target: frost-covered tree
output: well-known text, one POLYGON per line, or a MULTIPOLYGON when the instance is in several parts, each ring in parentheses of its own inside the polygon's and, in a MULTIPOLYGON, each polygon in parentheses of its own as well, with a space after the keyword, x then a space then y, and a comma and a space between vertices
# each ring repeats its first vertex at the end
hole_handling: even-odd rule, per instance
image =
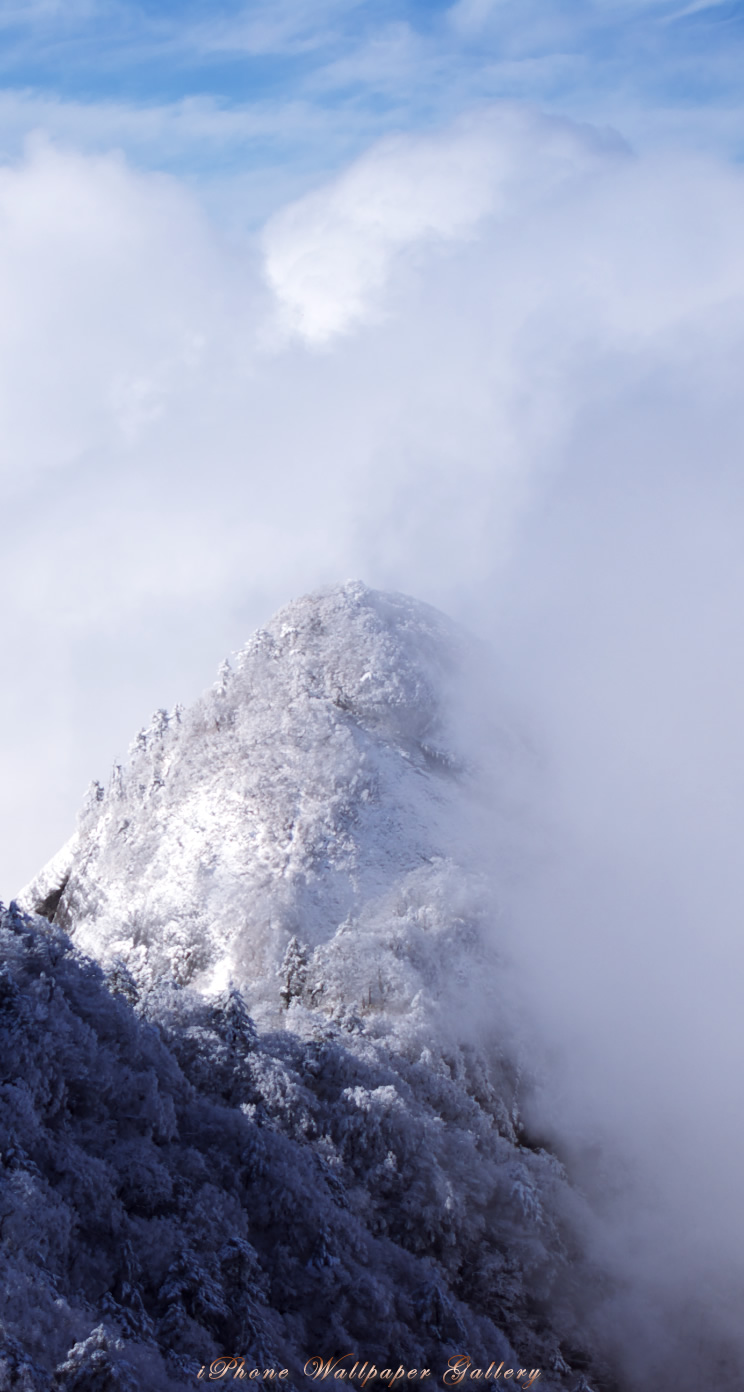
MULTIPOLYGON (((479 982, 499 982, 494 893, 472 854, 484 798, 453 693, 473 646, 443 615, 409 600, 348 585, 291 605, 253 640, 191 711, 158 716, 101 798, 89 799, 76 837, 0 922, 0 1256, 6 1380, 44 1378, 53 1392, 191 1386, 200 1368, 224 1352, 290 1369, 290 1387, 302 1387, 301 1365, 318 1348, 440 1370, 451 1352, 541 1367, 545 1392, 572 1392, 580 1374, 599 1392, 613 1385, 570 1295, 580 1273, 584 1293, 593 1287, 578 1235, 581 1204, 557 1159, 529 1140, 520 1123, 520 1070, 498 1028, 472 1029, 479 982)), ((489 711, 502 788, 521 743, 489 711)))

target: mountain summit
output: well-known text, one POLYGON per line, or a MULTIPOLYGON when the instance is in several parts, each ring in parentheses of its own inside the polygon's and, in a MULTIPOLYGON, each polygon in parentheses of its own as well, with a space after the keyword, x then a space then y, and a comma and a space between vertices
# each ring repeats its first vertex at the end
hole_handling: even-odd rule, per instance
POLYGON ((500 977, 493 879, 472 852, 490 805, 475 755, 487 747, 505 787, 521 752, 490 700, 479 712, 471 678, 484 662, 476 643, 429 606, 352 583, 301 600, 283 609, 189 711, 159 712, 105 790, 94 784, 77 835, 0 920, 0 1062, 13 1079, 0 1120, 0 1150, 9 1169, 4 1234, 5 1344, 0 1339, 0 1385, 76 1392, 181 1388, 222 1355, 245 1357, 245 1367, 286 1367, 292 1389, 306 1387, 306 1360, 350 1353, 361 1364, 431 1370, 439 1382, 450 1358, 467 1356, 480 1372, 503 1365, 523 1387, 533 1371, 545 1392, 577 1388, 593 1365, 570 1294, 583 1262, 574 1228, 580 1206, 557 1159, 528 1138, 520 1120, 520 1070, 493 1010, 500 977))
POLYGON ((444 863, 459 851, 467 859, 467 826, 474 817, 474 779, 467 762, 471 735, 463 718, 465 669, 475 662, 476 644, 439 612, 411 599, 350 583, 291 603, 254 636, 209 692, 188 711, 159 712, 136 739, 127 768, 117 767, 106 791, 96 785, 82 814, 79 834, 19 900, 74 934, 76 946, 105 963, 120 960, 142 986, 164 977, 210 992, 233 981, 256 999, 266 975, 276 971, 293 937, 313 952, 350 933, 350 925, 392 914, 391 900, 422 899, 414 887, 427 879, 441 883, 444 863))

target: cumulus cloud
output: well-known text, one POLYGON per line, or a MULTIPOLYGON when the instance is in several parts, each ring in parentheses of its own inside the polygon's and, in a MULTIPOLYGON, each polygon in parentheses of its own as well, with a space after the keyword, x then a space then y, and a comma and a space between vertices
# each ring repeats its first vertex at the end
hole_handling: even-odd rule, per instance
POLYGON ((401 256, 415 257, 425 245, 460 243, 474 239, 485 220, 499 220, 528 213, 534 204, 549 200, 558 187, 575 182, 620 149, 620 139, 601 139, 597 133, 513 107, 461 119, 454 129, 435 136, 391 138, 375 147, 330 185, 312 193, 273 216, 267 227, 265 237, 267 277, 290 323, 308 342, 319 343, 380 312, 380 295, 401 256))

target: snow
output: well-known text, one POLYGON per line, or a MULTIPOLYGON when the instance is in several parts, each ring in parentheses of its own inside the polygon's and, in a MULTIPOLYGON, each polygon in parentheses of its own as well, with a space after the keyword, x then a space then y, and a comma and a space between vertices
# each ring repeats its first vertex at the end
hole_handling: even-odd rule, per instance
MULTIPOLYGON (((448 926, 438 921, 436 906, 446 891, 457 828, 466 825, 473 798, 451 716, 451 689, 469 648, 467 637, 433 609, 398 595, 382 595, 354 582, 288 606, 239 653, 234 671, 225 666, 215 687, 187 713, 157 714, 150 729, 139 734, 127 770, 117 771, 102 799, 94 795, 83 817, 72 861, 59 867, 67 884, 54 920, 74 932, 76 945, 105 963, 120 958, 141 984, 150 984, 164 974, 209 992, 234 981, 255 1001, 263 997, 294 934, 317 954, 328 998, 330 977, 337 974, 339 995, 350 1008, 377 991, 361 961, 381 951, 380 926, 410 961, 407 973, 397 965, 385 993, 405 1005, 421 984, 410 964, 424 943, 415 921, 433 910, 427 931, 442 939, 423 972, 446 965, 448 926), (354 924, 353 951, 349 954, 349 924, 354 924)), ((49 892, 53 866, 19 898, 23 907, 38 907, 49 892)), ((458 873, 453 874, 452 893, 462 892, 458 873)))
MULTIPOLYGON (((104 791, 94 787, 69 848, 30 885, 0 925, 6 976, 0 982, 0 1044, 7 1077, 0 1143, 8 1184, 4 1319, 8 1360, 31 1359, 28 1387, 130 1387, 146 1368, 149 1388, 190 1385, 199 1365, 228 1352, 291 1369, 290 1387, 304 1386, 301 1365, 311 1354, 357 1348, 362 1357, 444 1368, 446 1355, 467 1349, 479 1366, 504 1358, 542 1368, 545 1391, 573 1387, 568 1350, 583 1344, 565 1289, 580 1257, 571 1226, 581 1206, 556 1158, 526 1142, 519 1119, 518 1070, 496 1029, 474 1031, 470 1008, 474 981, 498 981, 493 892, 468 853, 485 794, 473 765, 467 701, 468 669, 481 659, 475 643, 437 611, 398 594, 381 594, 354 582, 297 601, 274 616, 190 711, 159 712, 104 791)), ((519 749, 495 711, 505 762, 519 749)))

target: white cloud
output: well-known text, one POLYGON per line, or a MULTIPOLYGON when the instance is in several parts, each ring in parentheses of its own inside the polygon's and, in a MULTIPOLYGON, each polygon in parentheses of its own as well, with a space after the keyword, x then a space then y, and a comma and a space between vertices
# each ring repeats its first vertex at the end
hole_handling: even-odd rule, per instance
MULTIPOLYGON (((251 242, 228 241, 176 181, 136 174, 120 159, 75 155, 42 145, 0 172, 0 279, 7 306, 0 332, 0 409, 5 440, 2 738, 11 774, 0 789, 6 898, 67 835, 80 793, 156 706, 193 696, 228 650, 291 594, 349 575, 420 594, 496 636, 504 673, 550 753, 554 857, 516 903, 515 958, 527 960, 536 991, 524 1014, 528 1034, 551 1028, 572 1068, 561 1075, 561 1104, 576 1133, 608 1130, 658 1200, 651 1224, 659 1261, 621 1199, 607 1229, 620 1270, 653 1305, 660 1344, 666 1303, 679 1323, 677 1271, 688 1271, 696 1311, 735 1339, 724 1308, 741 1257, 735 1196, 744 1148, 731 1095, 742 1046, 733 985, 739 972, 741 735, 742 377, 744 370, 744 176, 739 168, 696 157, 636 157, 590 131, 511 110, 481 113, 438 136, 389 140, 269 223, 265 245, 272 292, 251 242), (671 1181, 654 1160, 677 1152, 671 1181), (710 1029, 689 1028, 705 1012, 710 1029)), ((617 1315, 636 1335, 645 1318, 637 1305, 617 1315)))
POLYGON ((515 108, 463 120, 446 135, 391 139, 376 147, 330 186, 309 195, 273 217, 265 236, 267 276, 290 321, 309 342, 321 342, 380 311, 380 295, 398 256, 424 243, 447 244, 473 238, 484 219, 524 215, 532 202, 547 199, 559 185, 577 179, 619 151, 603 147, 595 134, 557 121, 547 121, 515 108))
POLYGON ((92 452, 116 451, 118 441, 135 439, 141 423, 156 417, 174 382, 193 373, 212 323, 215 267, 205 225, 193 201, 173 182, 161 176, 135 176, 115 157, 93 159, 61 152, 36 139, 25 161, 0 169, 0 287, 4 308, 0 331, 0 425, 3 441, 0 476, 26 479, 37 470, 73 464, 92 452))
MULTIPOLYGON (((273 220, 266 231, 268 266, 278 297, 273 309, 250 244, 227 243, 177 181, 135 174, 120 158, 84 157, 41 144, 0 173, 0 278, 7 304, 0 332, 0 381, 7 555, 5 645, 23 667, 44 651, 56 672, 74 670, 69 816, 85 783, 155 705, 193 693, 226 647, 239 642, 271 605, 319 582, 361 572, 368 580, 412 590, 452 608, 472 597, 518 545, 520 519, 539 481, 558 468, 572 423, 632 388, 638 373, 675 382, 693 400, 714 381, 725 402, 735 401, 739 357, 735 309, 742 291, 740 175, 710 163, 636 160, 590 131, 509 110, 475 116, 438 137, 386 140, 339 178, 273 220), (140 689, 112 665, 112 734, 101 720, 99 743, 91 749, 87 683, 103 630, 122 631, 121 663, 137 661, 139 624, 158 633, 140 689), (299 332, 276 339, 268 329, 278 309, 299 332), (201 639, 187 637, 194 611, 201 639)), ((38 785, 30 780, 28 820, 8 801, 6 830, 23 862, 22 880, 67 831, 64 825, 36 852, 38 785)), ((44 778, 37 727, 23 726, 30 767, 44 778)))

